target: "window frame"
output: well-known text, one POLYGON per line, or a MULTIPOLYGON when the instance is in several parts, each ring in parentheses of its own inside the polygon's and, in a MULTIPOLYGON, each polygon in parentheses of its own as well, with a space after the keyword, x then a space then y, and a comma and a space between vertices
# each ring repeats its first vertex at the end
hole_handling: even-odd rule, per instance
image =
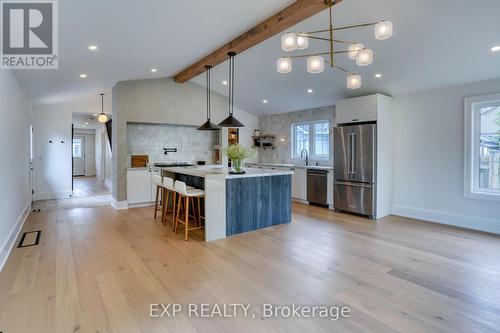
POLYGON ((500 103, 500 93, 496 94, 477 96, 465 98, 464 107, 465 142, 464 153, 464 197, 473 199, 477 199, 500 202, 500 190, 490 190, 479 187, 480 131, 481 129, 480 108, 493 103, 500 103))
POLYGON ((308 121, 296 122, 292 123, 290 128, 291 134, 291 141, 290 139, 291 146, 290 148, 291 152, 290 156, 292 161, 297 161, 301 160, 300 155, 295 155, 296 149, 296 127, 300 125, 309 125, 310 129, 309 138, 309 145, 308 154, 309 160, 328 162, 332 160, 331 151, 332 144, 331 133, 331 121, 327 119, 323 119, 321 120, 308 121), (315 127, 314 125, 320 123, 327 123, 329 131, 328 136, 328 141, 329 145, 328 150, 328 158, 316 156, 315 151, 316 140, 315 139, 315 127))

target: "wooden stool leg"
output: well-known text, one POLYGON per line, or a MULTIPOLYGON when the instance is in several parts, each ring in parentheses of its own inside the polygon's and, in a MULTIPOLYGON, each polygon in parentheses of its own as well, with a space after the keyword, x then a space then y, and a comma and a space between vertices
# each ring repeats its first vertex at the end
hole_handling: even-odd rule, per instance
MULTIPOLYGON (((174 220, 174 232, 177 233, 178 229, 178 222, 180 217, 180 213, 182 202, 181 198, 180 197, 180 194, 178 194, 179 197, 177 198, 178 200, 177 208, 177 212, 176 216, 174 220)), ((175 209, 174 210, 175 212, 175 209)))
POLYGON ((188 239, 188 235, 189 221, 189 197, 186 196, 185 205, 185 241, 189 240, 188 239))
POLYGON ((159 186, 156 186, 156 196, 155 200, 154 215, 154 219, 156 219, 157 215, 158 204, 159 190, 159 186))
POLYGON ((191 197, 190 199, 192 212, 193 212, 193 217, 195 225, 197 225, 196 209, 194 208, 196 208, 194 202, 194 198, 191 197))
POLYGON ((198 218, 199 226, 203 225, 202 224, 201 213, 201 201, 200 197, 197 198, 198 204, 198 218))
POLYGON ((172 217, 173 225, 175 225, 176 219, 176 205, 177 197, 178 193, 176 192, 172 192, 173 194, 173 202, 172 217))
POLYGON ((171 193, 167 189, 163 189, 164 195, 164 202, 162 206, 162 224, 165 225, 166 223, 166 219, 168 207, 169 201, 169 197, 171 193))

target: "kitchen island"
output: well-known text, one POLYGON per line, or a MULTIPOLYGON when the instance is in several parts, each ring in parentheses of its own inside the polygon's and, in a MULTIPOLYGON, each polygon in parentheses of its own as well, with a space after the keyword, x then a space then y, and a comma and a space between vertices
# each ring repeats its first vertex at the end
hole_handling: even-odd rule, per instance
POLYGON ((294 171, 261 170, 247 169, 245 174, 229 174, 228 169, 212 166, 199 166, 197 167, 176 167, 162 168, 163 176, 168 176, 205 191, 205 240, 209 241, 240 233, 291 222, 291 176, 294 171))

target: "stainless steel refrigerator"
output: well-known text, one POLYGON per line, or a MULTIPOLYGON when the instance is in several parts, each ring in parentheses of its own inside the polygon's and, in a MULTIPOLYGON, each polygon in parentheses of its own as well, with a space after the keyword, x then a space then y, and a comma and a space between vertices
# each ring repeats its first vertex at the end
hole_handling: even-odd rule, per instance
POLYGON ((337 210, 350 212, 365 215, 375 219, 376 210, 376 124, 360 124, 358 125, 344 125, 334 128, 334 208, 337 210))

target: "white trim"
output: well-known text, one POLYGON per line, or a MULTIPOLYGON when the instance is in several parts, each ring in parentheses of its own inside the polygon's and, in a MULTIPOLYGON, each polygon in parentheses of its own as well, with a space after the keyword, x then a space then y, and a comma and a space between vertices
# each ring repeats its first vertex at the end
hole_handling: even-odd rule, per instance
POLYGON ((118 201, 113 199, 111 202, 111 206, 117 210, 128 209, 128 202, 126 200, 122 201, 118 201))
POLYGON ((500 234, 500 220, 496 219, 490 219, 464 215, 452 214, 446 212, 423 209, 399 205, 393 205, 392 211, 394 216, 395 215, 412 218, 422 220, 426 222, 443 224, 481 231, 498 234, 500 234))
POLYGON ((24 224, 28 216, 31 209, 31 202, 28 203, 22 213, 15 225, 12 227, 11 231, 7 240, 3 245, 0 251, 0 272, 2 271, 13 248, 16 242, 24 224))
POLYGON ((463 194, 465 198, 478 199, 492 201, 500 201, 500 194, 490 192, 486 190, 482 191, 478 187, 477 175, 475 175, 475 171, 479 169, 478 162, 476 148, 479 144, 479 137, 474 134, 480 131, 479 115, 477 115, 475 104, 478 104, 494 102, 500 101, 500 94, 493 94, 489 95, 485 95, 465 98, 464 103, 464 129, 465 133, 464 146, 464 183, 463 194))
POLYGON ((53 192, 37 193, 35 189, 35 200, 43 200, 56 199, 60 199, 71 198, 72 194, 72 192, 60 191, 62 192, 53 192))
POLYGON ((135 208, 146 207, 155 205, 155 203, 153 200, 152 202, 136 203, 132 204, 128 204, 128 208, 135 208))

